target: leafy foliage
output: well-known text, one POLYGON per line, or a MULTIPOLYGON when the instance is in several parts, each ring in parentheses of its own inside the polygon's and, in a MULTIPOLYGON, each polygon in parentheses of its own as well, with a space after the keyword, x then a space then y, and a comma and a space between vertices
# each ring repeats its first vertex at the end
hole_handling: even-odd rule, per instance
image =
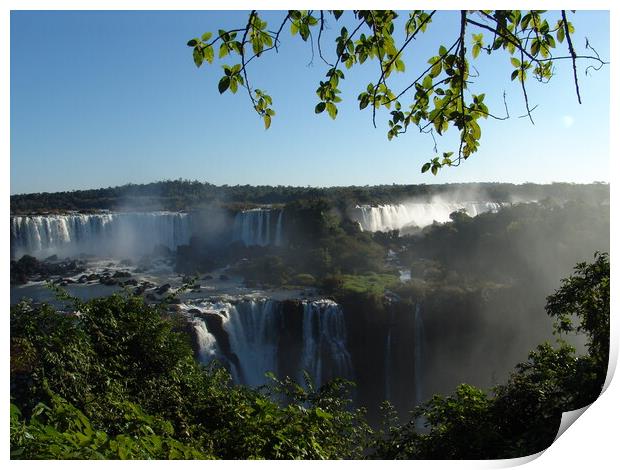
POLYGON ((554 62, 567 59, 572 61, 577 97, 581 103, 576 64, 578 60, 587 60, 592 68, 599 69, 606 64, 586 40, 587 54, 577 54, 571 38, 575 30, 565 11, 550 13, 544 10, 463 10, 453 13, 459 15, 459 26, 452 43, 438 44, 436 53, 424 61, 408 65, 404 61, 405 50, 414 48, 414 41, 430 29, 437 11, 412 10, 405 18, 393 10, 355 10, 350 12, 351 20, 347 23, 341 10, 320 11, 288 10, 275 30, 270 28, 255 9, 249 13, 247 26, 220 32, 217 36, 207 33, 186 43, 193 49, 194 63, 200 68, 204 60, 213 62, 213 48, 220 42, 220 58, 228 57, 238 62, 234 66, 223 65, 225 73, 218 85, 219 92, 237 92, 237 85, 245 87, 254 108, 269 128, 273 114, 271 97, 263 91, 251 88, 248 78, 248 65, 255 59, 272 50, 278 51, 285 26, 289 23, 291 35, 311 44, 313 56, 315 46, 327 70, 316 91, 319 100, 313 111, 318 114, 326 112, 334 120, 338 115, 338 105, 342 100, 339 85, 345 78, 345 72, 368 61, 377 61, 380 75, 357 96, 360 110, 370 108, 374 125, 377 111, 383 108, 389 111, 387 138, 391 140, 415 127, 422 133, 444 135, 451 127, 459 134, 458 153, 450 152, 432 158, 422 166, 422 173, 430 170, 435 175, 443 166, 456 166, 478 150, 482 134, 480 120, 490 118, 501 120, 509 118, 507 107, 505 117, 499 117, 491 112, 485 103, 485 93, 474 93, 473 86, 480 75, 471 73, 472 64, 483 50, 489 54, 504 52, 512 68, 510 79, 520 83, 528 117, 532 118, 526 87, 528 75, 545 84, 552 79, 554 62), (341 25, 339 34, 335 39, 335 56, 331 59, 324 57, 322 40, 324 31, 331 28, 337 30, 336 23, 341 25), (410 69, 417 70, 408 76, 408 84, 399 88, 392 88, 390 76, 410 69), (567 56, 555 51, 566 40, 567 56))
POLYGON ((361 457, 362 436, 368 431, 360 410, 352 410, 343 383, 333 382, 317 390, 310 386, 305 389, 290 382, 278 383, 261 391, 232 385, 227 372, 215 366, 204 369, 195 361, 185 332, 190 326, 145 304, 141 298, 116 296, 72 304, 70 314, 59 312, 48 305, 34 305, 24 302, 11 310, 11 392, 12 396, 11 449, 13 458, 322 458, 361 457))

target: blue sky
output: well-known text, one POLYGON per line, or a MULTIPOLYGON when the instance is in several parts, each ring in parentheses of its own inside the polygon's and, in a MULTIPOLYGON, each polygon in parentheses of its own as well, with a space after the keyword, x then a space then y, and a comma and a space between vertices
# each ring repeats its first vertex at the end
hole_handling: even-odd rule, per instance
MULTIPOLYGON (((377 78, 377 65, 347 72, 337 121, 312 112, 317 101, 315 89, 327 70, 315 53, 314 63, 309 46, 287 32, 279 54, 265 55, 250 68, 251 86, 271 92, 277 114, 268 132, 253 111, 245 93, 219 95, 216 87, 222 71, 218 64, 195 68, 186 40, 221 27, 241 27, 246 19, 244 12, 52 12, 20 11, 11 13, 11 193, 82 189, 183 178, 221 184, 272 184, 316 186, 482 181, 535 182, 572 181, 576 182, 609 181, 609 68, 584 76, 585 64, 578 66, 583 105, 577 103, 569 60, 557 65, 557 74, 549 85, 529 84, 529 101, 538 107, 534 114, 535 125, 520 117, 525 110, 518 86, 509 79, 512 67, 507 56, 482 56, 474 63, 482 76, 472 90, 486 93, 492 111, 503 114, 502 94, 505 89, 512 119, 500 122, 484 121, 481 150, 458 168, 443 170, 437 177, 419 172, 421 165, 433 155, 431 138, 413 132, 390 142, 386 138, 388 114, 380 112, 377 130, 372 125, 370 112, 359 112, 356 97, 369 81, 377 78)), ((442 12, 409 56, 407 74, 396 79, 402 83, 417 70, 416 58, 426 61, 440 43, 451 43, 457 32, 458 12, 442 12)), ((578 51, 584 51, 585 35, 604 58, 609 58, 609 13, 578 11, 571 19, 577 29, 573 40, 578 51)), ((341 27, 332 20, 324 42, 326 51, 333 35, 341 27)), ((438 140, 440 151, 454 150, 454 140, 438 140)), ((280 15, 272 11, 264 19, 275 21, 280 15)))

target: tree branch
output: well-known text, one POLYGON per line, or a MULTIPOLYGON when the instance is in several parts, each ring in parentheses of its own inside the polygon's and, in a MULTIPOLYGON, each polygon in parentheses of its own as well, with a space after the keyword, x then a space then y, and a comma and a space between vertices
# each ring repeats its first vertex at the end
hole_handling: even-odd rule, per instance
POLYGON ((565 10, 561 10, 565 34, 569 48, 569 51, 572 58, 572 62, 574 79, 576 90, 576 92, 579 104, 581 104, 581 100, 578 80, 576 64, 576 55, 574 50, 566 17, 565 10))

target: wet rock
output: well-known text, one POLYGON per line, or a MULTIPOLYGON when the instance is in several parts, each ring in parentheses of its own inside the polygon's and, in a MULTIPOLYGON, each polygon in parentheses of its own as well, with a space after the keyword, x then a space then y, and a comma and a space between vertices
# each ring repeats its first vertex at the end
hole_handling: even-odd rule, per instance
POLYGON ((168 291, 170 288, 171 287, 170 284, 165 284, 157 288, 155 292, 159 295, 161 295, 168 291))
POLYGON ((195 315, 201 315, 202 313, 202 311, 196 308, 192 308, 188 310, 188 313, 195 315))
POLYGON ((113 276, 115 278, 120 278, 131 277, 131 273, 127 271, 116 271, 113 276))
POLYGON ((201 279, 204 280, 212 280, 213 278, 213 276, 208 274, 206 275, 201 279))
POLYGON ((219 280, 222 281, 226 281, 230 280, 230 277, 224 274, 222 274, 219 276, 219 280))
POLYGON ((157 299, 157 297, 152 293, 147 293, 146 295, 146 299, 152 301, 156 301, 157 299))
POLYGON ((87 282, 88 280, 88 276, 86 275, 82 275, 78 280, 79 283, 83 284, 87 282))
POLYGON ((102 277, 99 282, 104 285, 113 286, 113 285, 117 285, 117 280, 110 277, 102 277))
POLYGON ((44 262, 54 262, 58 261, 58 256, 55 254, 44 259, 44 262))

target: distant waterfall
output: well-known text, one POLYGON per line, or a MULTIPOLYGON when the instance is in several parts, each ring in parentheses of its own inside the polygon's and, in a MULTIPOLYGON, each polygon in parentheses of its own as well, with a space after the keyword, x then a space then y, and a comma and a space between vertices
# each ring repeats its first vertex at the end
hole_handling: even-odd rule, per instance
POLYGON ((232 237, 233 241, 240 241, 246 246, 264 246, 271 245, 280 246, 283 240, 282 235, 282 224, 283 210, 279 210, 259 208, 241 211, 236 214, 233 225, 233 233, 232 237), (271 216, 276 212, 278 212, 277 218, 271 216))
POLYGON ((351 210, 351 217, 358 222, 364 231, 385 231, 398 230, 408 227, 417 227, 421 228, 430 225, 434 222, 444 223, 449 221, 450 214, 459 210, 463 210, 472 217, 484 212, 496 212, 505 204, 496 202, 431 202, 427 203, 412 203, 392 205, 364 206, 357 206, 351 210))
POLYGON ((163 245, 173 250, 179 245, 188 243, 190 236, 190 219, 187 213, 158 212, 130 213, 80 214, 34 216, 11 216, 11 235, 12 251, 17 256, 28 254, 36 256, 46 256, 52 254, 72 255, 83 253, 98 255, 109 255, 132 256, 148 253, 157 245, 163 245))
POLYGON ((202 312, 192 317, 199 349, 198 354, 201 362, 207 363, 215 359, 227 365, 235 382, 251 386, 259 386, 269 382, 265 375, 269 371, 279 376, 281 361, 291 362, 299 374, 298 379, 303 383, 302 370, 306 370, 317 387, 327 380, 337 377, 353 378, 353 367, 346 343, 346 331, 343 312, 339 305, 329 300, 303 301, 300 306, 302 318, 299 324, 300 331, 289 331, 282 328, 285 314, 281 302, 267 299, 255 300, 245 300, 234 303, 225 301, 204 301, 194 305, 182 305, 186 312, 194 308, 202 312), (298 344, 293 345, 283 346, 290 337, 299 338, 298 344))

